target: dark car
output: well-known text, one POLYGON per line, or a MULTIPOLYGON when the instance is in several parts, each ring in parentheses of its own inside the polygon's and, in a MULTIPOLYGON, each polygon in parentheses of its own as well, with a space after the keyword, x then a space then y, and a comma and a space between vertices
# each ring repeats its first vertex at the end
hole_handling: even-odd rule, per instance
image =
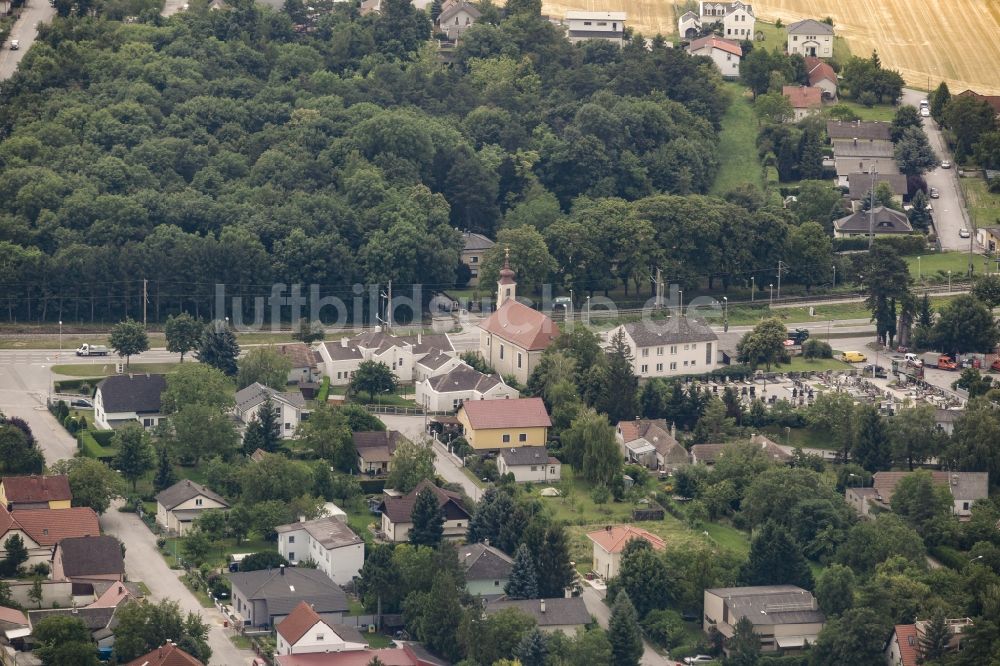
POLYGON ((887 377, 887 372, 885 368, 878 365, 870 364, 865 366, 864 371, 865 376, 874 376, 878 378, 883 378, 887 377))
POLYGON ((80 399, 73 399, 71 402, 71 407, 78 408, 93 409, 93 403, 88 399, 78 398, 80 399))

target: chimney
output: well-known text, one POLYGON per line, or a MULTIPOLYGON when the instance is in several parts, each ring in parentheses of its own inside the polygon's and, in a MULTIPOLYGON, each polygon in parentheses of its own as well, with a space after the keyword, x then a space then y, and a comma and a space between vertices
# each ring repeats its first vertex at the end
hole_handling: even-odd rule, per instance
POLYGON ((422 344, 422 332, 418 332, 417 335, 417 345, 422 344))
POLYGON ((540 611, 543 615, 546 611, 545 599, 541 599, 540 602, 540 611))
POLYGON ((488 537, 484 539, 483 542, 486 547, 489 547, 490 543, 490 539, 488 537))
POLYGON ((186 486, 190 487, 191 486, 191 482, 189 478, 187 481, 186 479, 186 486))
POLYGON ((856 146, 858 145, 858 141, 857 137, 854 137, 853 140, 854 146, 856 146))
POLYGON ((676 439, 676 426, 675 422, 671 422, 671 427, 670 434, 672 438, 676 439))
POLYGON ((341 338, 341 344, 342 348, 347 348, 348 346, 348 340, 346 336, 341 338))
POLYGON ((958 474, 952 474, 951 481, 952 486, 957 486, 959 481, 959 477, 958 474))
POLYGON ((285 570, 285 565, 283 564, 281 565, 280 566, 280 575, 284 576, 285 570))

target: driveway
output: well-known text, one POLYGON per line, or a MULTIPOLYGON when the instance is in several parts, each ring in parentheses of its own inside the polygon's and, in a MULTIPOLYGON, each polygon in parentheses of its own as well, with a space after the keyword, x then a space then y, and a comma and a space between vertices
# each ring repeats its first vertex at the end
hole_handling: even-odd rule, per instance
MULTIPOLYGON (((582 597, 589 613, 596 618, 598 623, 603 628, 607 630, 611 614, 610 609, 604 602, 604 593, 600 592, 584 582, 582 597)), ((678 663, 657 653, 649 643, 644 640, 644 652, 640 662, 641 666, 673 666, 678 663)))
MULTIPOLYGON (((936 188, 940 194, 940 199, 932 200, 934 225, 943 250, 968 251, 971 239, 962 239, 959 235, 959 229, 964 228, 974 235, 967 212, 962 205, 963 200, 959 188, 957 169, 954 165, 951 169, 937 168, 924 176, 928 186, 936 188)), ((931 145, 939 160, 955 160, 947 149, 941 130, 932 118, 923 118, 923 127, 931 145)), ((925 92, 905 88, 902 95, 904 103, 919 108, 919 102, 927 97, 925 92)))
POLYGON ((0 80, 6 80, 14 74, 19 63, 34 42, 37 35, 37 25, 41 22, 48 22, 55 14, 55 9, 48 4, 47 0, 29 0, 20 17, 13 27, 7 42, 0 46, 0 80), (19 51, 10 51, 9 45, 11 39, 19 40, 19 51))
MULTIPOLYGON (((434 442, 435 460, 435 471, 447 482, 459 484, 470 498, 477 502, 480 498, 481 490, 462 470, 455 460, 440 443, 434 442)), ((425 437, 424 430, 424 417, 381 414, 379 417, 388 429, 398 431, 412 441, 420 441, 425 437)))
POLYGON ((209 627, 208 643, 212 650, 211 666, 232 666, 249 664, 254 655, 249 651, 237 649, 228 637, 234 633, 233 629, 223 628, 223 615, 215 608, 203 608, 179 579, 179 571, 171 570, 157 551, 154 536, 136 514, 117 512, 118 503, 99 519, 103 533, 114 535, 126 545, 125 564, 129 580, 141 580, 147 585, 153 598, 177 600, 183 613, 192 612, 200 615, 209 627))

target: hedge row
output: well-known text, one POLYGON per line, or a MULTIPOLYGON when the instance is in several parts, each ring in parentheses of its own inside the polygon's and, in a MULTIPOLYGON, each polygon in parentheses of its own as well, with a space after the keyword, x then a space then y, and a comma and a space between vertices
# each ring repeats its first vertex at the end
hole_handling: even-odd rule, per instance
POLYGON ((99 443, 97 436, 105 440, 104 434, 114 434, 109 431, 100 431, 82 430, 77 433, 78 446, 85 456, 105 460, 113 458, 117 454, 115 450, 99 443))
POLYGON ((97 384, 102 378, 98 377, 94 378, 68 379, 54 382, 54 390, 58 393, 64 393, 77 392, 92 397, 97 384))
MULTIPOLYGON (((877 238, 873 242, 894 248, 901 256, 910 256, 928 253, 928 245, 927 238, 920 234, 906 236, 877 238)), ((851 238, 834 238, 832 247, 835 252, 867 250, 869 245, 868 237, 855 237, 851 238)))
POLYGON ((330 389, 330 380, 329 376, 324 376, 316 398, 318 404, 326 404, 328 400, 330 389))

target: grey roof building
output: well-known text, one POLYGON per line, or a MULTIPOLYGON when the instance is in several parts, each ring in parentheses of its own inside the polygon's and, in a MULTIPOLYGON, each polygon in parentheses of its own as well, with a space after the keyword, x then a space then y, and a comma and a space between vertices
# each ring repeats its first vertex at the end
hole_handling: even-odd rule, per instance
POLYGON ((325 573, 317 569, 285 567, 271 569, 230 574, 234 608, 246 626, 260 627, 273 626, 290 613, 302 601, 309 603, 318 614, 329 622, 339 624, 349 607, 346 595, 325 573))
POLYGON ((544 631, 556 631, 560 630, 572 633, 578 628, 583 628, 593 620, 587 609, 582 597, 569 597, 567 598, 557 598, 522 600, 499 600, 488 603, 485 608, 486 615, 495 613, 508 608, 514 608, 535 619, 538 628, 544 631))
POLYGON ((829 120, 827 124, 827 135, 830 140, 843 139, 862 139, 891 140, 891 123, 876 121, 849 121, 829 120))
POLYGON ((492 374, 488 375, 482 373, 467 365, 462 364, 457 366, 446 374, 436 376, 428 379, 431 388, 440 393, 475 391, 484 393, 501 383, 500 376, 492 374))
POLYGON ((649 323, 641 322, 633 322, 624 325, 625 331, 635 342, 638 347, 646 347, 667 344, 713 341, 718 340, 717 336, 703 320, 683 316, 672 317, 668 320, 649 323))
MULTIPOLYGON (((871 179, 871 175, 863 173, 848 173, 849 195, 852 200, 860 200, 866 197, 872 188, 871 179)), ((888 185, 895 196, 902 196, 906 194, 908 190, 907 183, 907 177, 902 174, 891 174, 878 172, 876 175, 876 188, 879 184, 884 183, 888 185)))
POLYGON ((121 544, 117 539, 111 536, 87 536, 63 539, 57 544, 54 556, 54 578, 66 578, 70 579, 95 577, 119 579, 124 576, 125 568, 121 544))
POLYGON ((182 480, 165 489, 155 496, 156 501, 167 509, 171 509, 187 501, 203 496, 223 504, 228 507, 228 504, 224 498, 208 488, 194 481, 188 480, 182 480))
POLYGON ((504 594, 504 588, 509 580, 513 565, 513 560, 500 550, 485 543, 475 543, 461 546, 458 551, 459 562, 465 570, 466 588, 471 595, 481 595, 487 599, 494 599, 504 594))
POLYGON ((97 384, 94 399, 94 422, 100 429, 109 429, 133 422, 137 422, 148 428, 155 426, 162 417, 161 394, 166 387, 166 381, 164 375, 148 374, 123 374, 107 377, 97 384))
POLYGON ((859 211, 834 221, 834 232, 836 237, 866 236, 870 233, 877 235, 885 235, 908 234, 913 233, 913 228, 905 214, 882 206, 876 206, 873 211, 859 211))
POLYGON ((812 19, 807 19, 792 23, 787 26, 787 30, 788 34, 833 35, 834 31, 833 27, 826 23, 812 19))
POLYGON ((735 626, 744 616, 754 625, 755 631, 760 637, 762 652, 802 648, 808 643, 814 644, 825 622, 825 614, 819 609, 817 601, 810 592, 792 585, 777 585, 708 589, 704 590, 704 629, 707 633, 713 626, 727 638, 733 635, 735 626))

